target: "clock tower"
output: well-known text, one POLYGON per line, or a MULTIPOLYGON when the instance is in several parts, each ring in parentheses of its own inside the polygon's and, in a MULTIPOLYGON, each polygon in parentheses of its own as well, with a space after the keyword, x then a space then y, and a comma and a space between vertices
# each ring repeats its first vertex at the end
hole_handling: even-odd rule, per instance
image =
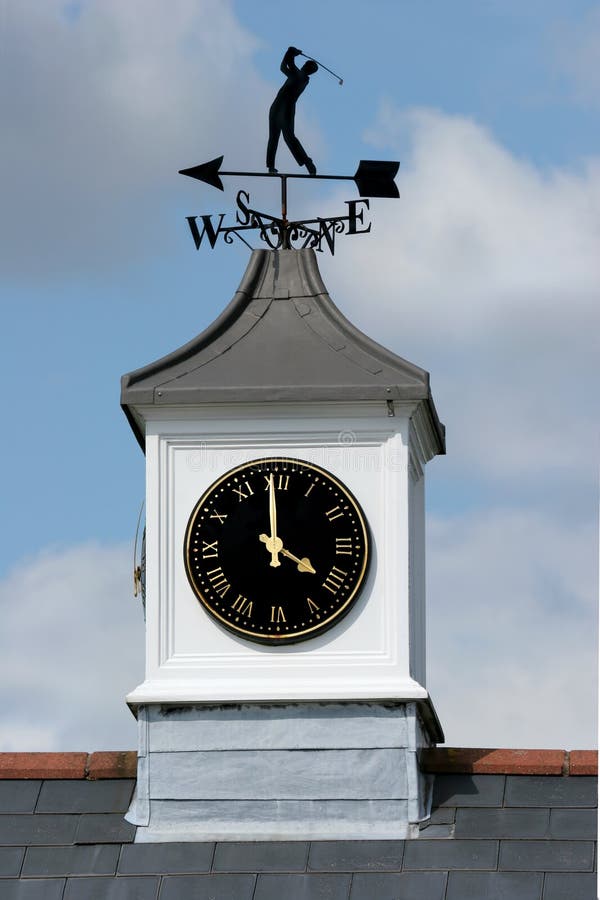
POLYGON ((139 725, 137 792, 127 817, 138 826, 136 841, 409 838, 429 814, 429 781, 419 768, 419 749, 444 740, 426 685, 424 465, 444 450, 444 429, 437 416, 426 372, 383 348, 358 331, 334 305, 321 279, 313 250, 254 250, 238 291, 220 317, 203 333, 172 354, 122 378, 122 406, 146 457, 146 678, 127 698, 139 725))

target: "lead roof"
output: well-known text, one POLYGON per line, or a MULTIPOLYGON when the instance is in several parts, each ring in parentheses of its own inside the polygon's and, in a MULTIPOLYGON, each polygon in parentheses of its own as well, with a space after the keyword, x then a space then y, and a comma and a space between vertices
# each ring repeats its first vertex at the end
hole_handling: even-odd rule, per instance
POLYGON ((428 373, 376 343, 352 325, 332 301, 321 278, 314 250, 255 250, 239 287, 222 314, 201 334, 169 355, 122 377, 121 403, 138 439, 143 446, 143 425, 135 411, 137 406, 183 406, 213 403, 399 400, 422 402, 431 423, 439 454, 445 452, 444 433, 431 396, 428 373))

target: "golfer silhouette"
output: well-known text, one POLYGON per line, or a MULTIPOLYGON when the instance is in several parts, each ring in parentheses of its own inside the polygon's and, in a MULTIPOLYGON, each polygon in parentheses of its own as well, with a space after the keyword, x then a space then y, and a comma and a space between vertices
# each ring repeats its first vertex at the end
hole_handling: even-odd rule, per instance
POLYGON ((303 52, 294 47, 289 47, 284 56, 280 68, 287 77, 270 108, 269 117, 269 137, 266 158, 266 163, 269 173, 276 173, 275 160, 279 139, 281 134, 298 165, 306 167, 310 175, 316 175, 316 168, 312 160, 307 154, 294 132, 295 109, 297 100, 308 84, 310 75, 318 71, 318 64, 313 60, 309 60, 299 69, 294 59, 303 52))

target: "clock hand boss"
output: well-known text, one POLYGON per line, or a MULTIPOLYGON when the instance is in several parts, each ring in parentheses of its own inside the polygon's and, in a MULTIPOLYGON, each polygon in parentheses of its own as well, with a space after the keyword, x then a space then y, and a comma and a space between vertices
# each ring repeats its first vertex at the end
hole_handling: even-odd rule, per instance
POLYGON ((271 534, 269 542, 267 544, 267 548, 271 553, 271 559, 270 566, 277 567, 281 565, 278 554, 282 547, 282 542, 277 536, 276 499, 275 495, 274 476, 272 472, 269 481, 269 513, 271 534))
POLYGON ((307 572, 311 574, 317 574, 308 558, 299 558, 283 547, 281 539, 276 537, 274 540, 265 534, 261 534, 259 538, 273 554, 275 546, 277 548, 276 552, 280 553, 297 564, 298 571, 303 572, 307 572))

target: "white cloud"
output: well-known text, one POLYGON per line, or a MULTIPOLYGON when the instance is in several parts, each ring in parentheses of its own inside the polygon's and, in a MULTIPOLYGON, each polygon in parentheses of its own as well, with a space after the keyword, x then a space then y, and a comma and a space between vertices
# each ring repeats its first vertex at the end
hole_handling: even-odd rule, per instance
POLYGON ((259 42, 236 21, 229 0, 175 0, 166 4, 155 0, 89 0, 75 17, 67 15, 64 0, 24 1, 10 6, 3 18, 3 82, 11 87, 5 94, 0 162, 4 174, 2 251, 4 272, 20 279, 116 267, 158 247, 169 247, 165 208, 186 196, 178 169, 226 153, 228 163, 236 163, 243 152, 245 163, 264 162, 268 104, 273 90, 258 77, 251 61, 259 42))
MULTIPOLYGON (((445 518, 435 517, 429 524, 429 685, 449 744, 463 746, 587 747, 595 743, 595 635, 594 568, 588 549, 595 539, 595 528, 574 528, 536 513, 509 509, 445 518)), ((88 545, 50 551, 19 564, 0 585, 2 683, 0 689, 2 711, 0 750, 69 750, 134 749, 137 744, 135 722, 123 699, 143 678, 144 627, 141 606, 131 595, 131 547, 88 545)))
POLYGON ((596 528, 586 526, 574 527, 533 511, 498 509, 444 519, 436 518, 429 522, 429 632, 428 685, 445 730, 447 743, 454 746, 583 748, 596 746, 596 659, 597 603, 595 554, 590 551, 597 542, 596 528))
POLYGON ((369 138, 387 156, 409 145, 398 179, 401 195, 400 201, 372 201, 373 239, 347 238, 339 244, 334 265, 323 265, 334 298, 339 295, 350 318, 388 346, 431 371, 434 394, 442 418, 449 426, 449 463, 486 477, 533 480, 558 472, 594 485, 597 435, 594 412, 600 328, 600 159, 589 161, 576 170, 541 171, 511 153, 473 121, 424 109, 401 111, 385 103, 369 138))
POLYGON ((143 680, 144 625, 141 604, 132 597, 132 557, 131 547, 88 544, 65 549, 48 551, 15 567, 0 584, 0 604, 3 626, 0 638, 2 723, 0 750, 86 750, 135 748, 137 741, 135 721, 125 704, 125 695, 143 680))

